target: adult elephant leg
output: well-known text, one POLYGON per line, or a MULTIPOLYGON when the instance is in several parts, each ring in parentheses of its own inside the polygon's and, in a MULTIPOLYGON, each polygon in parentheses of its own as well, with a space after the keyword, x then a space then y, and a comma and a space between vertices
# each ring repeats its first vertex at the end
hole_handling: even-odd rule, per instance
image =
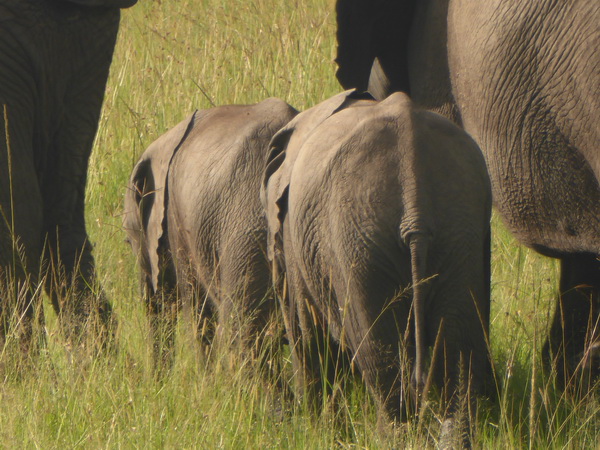
POLYGON ((32 119, 26 108, 14 106, 1 87, 16 88, 4 79, 5 73, 0 68, 0 105, 0 138, 0 325, 0 344, 4 343, 7 331, 14 331, 19 337, 21 349, 27 351, 31 346, 32 329, 36 306, 41 306, 39 288, 42 241, 42 200, 36 174, 32 142, 32 119))
POLYGON ((552 363, 557 370, 557 381, 562 388, 580 387, 585 392, 590 385, 600 374, 600 321, 599 317, 600 305, 600 262, 595 254, 577 254, 562 258, 561 265, 560 294, 558 298, 550 333, 543 349, 544 360, 548 368, 552 363))
POLYGON ((97 128, 111 55, 99 55, 96 66, 90 68, 91 74, 81 74, 77 79, 77 85, 71 86, 64 101, 63 114, 52 144, 43 192, 45 207, 45 228, 48 238, 50 275, 48 284, 54 305, 66 335, 77 340, 83 337, 84 330, 91 324, 103 346, 111 341, 115 327, 111 306, 97 282, 92 247, 87 236, 84 213, 85 192, 88 162, 97 128))

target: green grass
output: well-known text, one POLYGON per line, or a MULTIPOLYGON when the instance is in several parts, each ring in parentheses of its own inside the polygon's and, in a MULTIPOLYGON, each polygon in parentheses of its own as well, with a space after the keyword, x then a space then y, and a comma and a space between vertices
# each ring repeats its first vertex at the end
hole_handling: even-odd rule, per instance
MULTIPOLYGON (((336 408, 326 404, 322 416, 314 417, 305 406, 285 403, 276 387, 250 365, 232 368, 225 362, 209 366, 189 337, 188 327, 180 325, 176 362, 171 374, 159 381, 152 374, 147 321, 138 294, 136 266, 121 226, 123 196, 130 171, 142 151, 156 138, 195 110, 223 104, 256 102, 274 95, 303 110, 341 91, 335 79, 335 20, 332 1, 318 0, 173 0, 142 1, 124 14, 89 174, 87 221, 95 252, 100 280, 113 303, 119 321, 117 354, 110 357, 75 355, 66 350, 50 307, 46 304, 48 345, 25 372, 18 374, 5 371, 0 383, 0 447, 55 448, 89 447, 160 448, 356 448, 422 447, 436 438, 436 417, 428 417, 421 428, 410 422, 392 434, 379 428, 374 406, 361 383, 348 379, 344 390, 337 390, 336 408)), ((539 353, 548 326, 557 286, 558 264, 518 245, 495 217, 493 249, 491 344, 498 379, 504 387, 497 405, 483 405, 476 425, 478 445, 487 448, 594 448, 600 441, 600 406, 597 399, 576 403, 560 396, 541 369, 539 353)), ((284 353, 279 356, 286 362, 283 372, 284 382, 289 381, 289 364, 284 353)))

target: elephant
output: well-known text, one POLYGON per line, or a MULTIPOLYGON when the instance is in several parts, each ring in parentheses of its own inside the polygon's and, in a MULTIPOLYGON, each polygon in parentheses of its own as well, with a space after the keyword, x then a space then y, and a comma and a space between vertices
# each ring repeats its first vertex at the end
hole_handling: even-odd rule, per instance
POLYGON ((251 341, 265 331, 270 317, 275 311, 270 269, 266 254, 266 223, 259 197, 260 185, 271 137, 296 114, 296 110, 282 100, 271 98, 256 104, 223 106, 197 111, 153 142, 142 155, 133 170, 125 197, 123 224, 140 267, 142 292, 150 320, 153 337, 155 361, 159 369, 172 364, 173 332, 179 309, 192 309, 200 329, 200 336, 212 341, 211 330, 205 326, 215 315, 218 323, 215 339, 228 345, 237 338, 244 348, 250 348, 251 341))
POLYGON ((95 290, 95 264, 84 221, 84 199, 88 161, 97 129, 103 98, 119 24, 120 9, 132 6, 137 0, 0 0, 0 117, 0 307, 2 318, 0 334, 4 340, 11 320, 18 319, 23 326, 15 328, 24 351, 29 351, 36 307, 41 305, 38 285, 44 285, 69 339, 83 337, 83 326, 97 313, 100 317, 100 336, 110 337, 115 325, 110 304, 102 293, 95 290))
POLYGON ((494 0, 483 2, 472 0, 384 1, 338 0, 336 6, 338 26, 337 77, 344 89, 369 87, 380 99, 397 90, 407 92, 418 105, 446 115, 470 133, 483 151, 492 183, 494 203, 508 229, 525 245, 547 256, 561 259, 560 285, 553 321, 543 349, 546 368, 555 368, 558 387, 584 389, 600 374, 600 171, 598 114, 600 102, 600 3, 584 0, 558 3, 550 0, 494 0))
POLYGON ((344 360, 357 367, 384 417, 403 420, 409 411, 406 393, 411 385, 416 400, 433 382, 442 389, 450 423, 456 418, 460 389, 466 389, 466 379, 474 394, 484 394, 491 385, 491 363, 487 343, 490 302, 490 236, 491 188, 482 153, 468 134, 440 115, 416 107, 404 93, 395 93, 379 103, 367 93, 351 90, 339 94, 301 113, 274 136, 260 195, 268 217, 268 256, 285 276, 288 289, 281 302, 299 392, 314 399, 320 396, 324 378, 331 378, 330 367, 344 366, 344 360), (433 347, 434 351, 427 376, 427 349, 433 347), (407 362, 412 371, 402 370, 407 362))

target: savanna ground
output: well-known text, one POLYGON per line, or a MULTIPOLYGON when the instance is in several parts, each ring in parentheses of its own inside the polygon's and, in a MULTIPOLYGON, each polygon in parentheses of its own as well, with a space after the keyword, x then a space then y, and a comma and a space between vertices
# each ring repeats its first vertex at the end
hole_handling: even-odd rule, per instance
MULTIPOLYGON (((89 174, 87 209, 88 230, 95 247, 99 276, 118 317, 118 352, 111 356, 75 355, 65 347, 49 302, 45 303, 48 343, 27 371, 16 374, 6 364, 0 379, 0 446, 8 448, 136 447, 151 448, 418 448, 434 445, 439 425, 433 412, 419 424, 409 422, 392 433, 382 432, 371 400, 358 380, 347 380, 344 390, 338 390, 335 409, 325 400, 320 417, 310 413, 305 406, 283 400, 275 384, 288 384, 290 369, 284 348, 277 358, 284 363, 280 380, 268 380, 249 364, 228 364, 229 356, 217 357, 222 363, 209 365, 195 346, 185 323, 179 327, 176 362, 170 374, 159 380, 153 376, 147 322, 139 296, 135 262, 121 225, 123 195, 131 168, 147 145, 194 110, 223 104, 256 102, 270 96, 280 97, 302 111, 340 91, 334 76, 335 24, 332 0, 199 0, 143 1, 124 13, 89 174)), ((493 242, 491 344, 497 378, 503 387, 496 405, 482 405, 476 424, 476 446, 488 448, 595 448, 600 440, 600 406, 597 398, 574 402, 555 391, 550 377, 542 372, 539 352, 549 323, 557 284, 558 264, 518 245, 495 217, 493 242)))

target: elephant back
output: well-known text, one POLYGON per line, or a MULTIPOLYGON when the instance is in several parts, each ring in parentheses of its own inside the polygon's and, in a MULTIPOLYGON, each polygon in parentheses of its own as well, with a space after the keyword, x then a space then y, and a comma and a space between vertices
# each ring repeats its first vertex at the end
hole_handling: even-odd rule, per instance
POLYGON ((261 199, 266 212, 269 231, 268 236, 268 256, 271 261, 276 257, 276 240, 282 229, 281 225, 284 219, 287 209, 287 194, 291 175, 294 164, 306 139, 329 117, 363 97, 356 91, 352 89, 341 93, 299 114, 278 132, 274 136, 269 145, 270 150, 261 188, 261 199))
POLYGON ((69 3, 83 6, 88 7, 95 7, 118 8, 128 8, 136 4, 138 0, 53 0, 62 3, 69 3))

